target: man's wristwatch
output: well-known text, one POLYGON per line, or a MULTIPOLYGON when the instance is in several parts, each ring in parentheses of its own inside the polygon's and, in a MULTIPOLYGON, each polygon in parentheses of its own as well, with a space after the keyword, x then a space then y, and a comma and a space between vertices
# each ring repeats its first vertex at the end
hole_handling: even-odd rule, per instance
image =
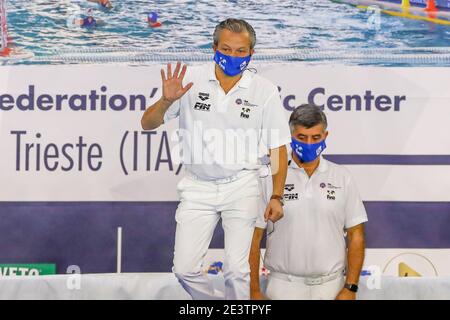
POLYGON ((284 206, 284 200, 283 196, 277 195, 272 195, 270 199, 272 200, 273 199, 279 200, 282 206, 284 206))
POLYGON ((347 283, 344 285, 344 289, 345 288, 351 291, 356 293, 358 290, 358 285, 354 284, 347 283))

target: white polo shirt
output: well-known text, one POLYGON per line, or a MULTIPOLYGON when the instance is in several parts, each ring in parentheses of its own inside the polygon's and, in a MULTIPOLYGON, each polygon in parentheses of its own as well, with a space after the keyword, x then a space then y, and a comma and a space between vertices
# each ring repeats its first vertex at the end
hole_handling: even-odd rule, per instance
MULTIPOLYGON (((344 236, 345 230, 367 221, 367 217, 365 209, 354 182, 348 170, 344 167, 328 161, 321 157, 318 167, 310 178, 304 169, 299 167, 293 160, 290 160, 284 194, 284 217, 275 223, 269 222, 265 224, 263 214, 259 216, 256 227, 267 228, 267 247, 265 257, 265 267, 273 272, 278 272, 296 276, 305 277, 325 276, 346 268, 346 245, 344 236)), ((263 184, 265 201, 267 202, 272 192, 272 180, 269 176, 263 184)))
POLYGON ((205 180, 214 180, 226 178, 235 175, 243 170, 258 170, 261 166, 261 159, 268 154, 268 150, 288 144, 291 140, 288 122, 285 116, 278 89, 275 85, 254 72, 246 70, 237 84, 226 94, 220 85, 215 75, 215 63, 211 62, 202 66, 189 67, 183 82, 183 86, 190 82, 194 83, 193 87, 180 99, 173 104, 167 111, 164 117, 164 123, 179 116, 179 121, 181 148, 181 160, 187 170, 199 178, 205 180))

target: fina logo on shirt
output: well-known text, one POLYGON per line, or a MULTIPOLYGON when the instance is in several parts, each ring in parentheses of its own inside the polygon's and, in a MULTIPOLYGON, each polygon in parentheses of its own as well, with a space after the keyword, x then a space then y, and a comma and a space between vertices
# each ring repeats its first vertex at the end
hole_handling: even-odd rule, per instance
POLYGON ((284 200, 286 201, 299 200, 299 196, 298 193, 293 193, 291 194, 284 194, 284 200))
POLYGON ((211 105, 209 104, 198 102, 197 102, 194 107, 194 110, 204 111, 208 111, 209 113, 211 105))
POLYGON ((336 194, 334 190, 327 190, 327 199, 330 200, 335 200, 335 198, 336 194))
POLYGON ((245 119, 249 119, 250 115, 251 108, 250 110, 250 108, 243 107, 241 111, 242 111, 240 115, 240 117, 245 119))

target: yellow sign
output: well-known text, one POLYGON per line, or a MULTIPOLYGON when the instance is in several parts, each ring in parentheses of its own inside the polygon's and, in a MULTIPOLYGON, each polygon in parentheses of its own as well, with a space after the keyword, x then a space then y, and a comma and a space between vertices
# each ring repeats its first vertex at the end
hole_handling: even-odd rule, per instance
POLYGON ((405 263, 401 262, 400 264, 399 262, 399 276, 402 277, 421 277, 421 274, 420 274, 405 263))

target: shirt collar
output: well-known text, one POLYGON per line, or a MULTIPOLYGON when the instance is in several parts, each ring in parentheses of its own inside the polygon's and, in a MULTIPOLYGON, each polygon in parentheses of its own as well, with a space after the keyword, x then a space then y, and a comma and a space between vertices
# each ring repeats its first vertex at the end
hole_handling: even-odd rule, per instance
MULTIPOLYGON (((327 171, 329 166, 328 163, 328 162, 321 154, 320 156, 320 160, 319 165, 316 170, 321 173, 323 173, 327 171)), ((304 169, 299 167, 295 161, 294 161, 291 156, 289 162, 289 167, 293 169, 302 170, 304 171, 304 169)))
POLYGON ((323 158, 322 154, 320 157, 319 167, 318 165, 317 171, 318 169, 319 171, 319 172, 323 173, 327 171, 329 166, 327 160, 323 158))
POLYGON ((216 63, 213 61, 209 63, 209 80, 212 81, 218 81, 215 74, 215 67, 216 63))
MULTIPOLYGON (((237 85, 241 88, 248 89, 250 85, 253 76, 252 72, 247 70, 243 72, 241 79, 238 81, 237 85)), ((218 82, 217 78, 216 77, 215 70, 216 62, 212 61, 209 66, 209 81, 214 81, 218 82)))

